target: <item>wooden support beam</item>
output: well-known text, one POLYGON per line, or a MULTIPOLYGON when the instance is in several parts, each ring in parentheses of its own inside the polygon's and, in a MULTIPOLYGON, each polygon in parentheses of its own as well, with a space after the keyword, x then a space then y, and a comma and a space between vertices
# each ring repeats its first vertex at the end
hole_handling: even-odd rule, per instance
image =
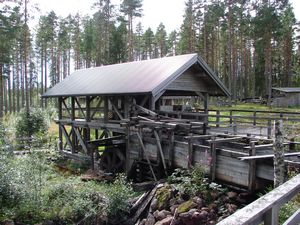
POLYGON ((112 99, 108 99, 109 102, 112 106, 114 111, 118 116, 120 120, 121 120, 125 119, 123 117, 116 106, 113 102, 113 101, 110 100, 112 99))
POLYGON ((117 135, 119 136, 115 136, 106 138, 98 139, 90 141, 88 141, 89 144, 93 144, 97 146, 102 145, 107 143, 111 143, 115 140, 125 139, 123 138, 126 136, 122 135, 117 135))
MULTIPOLYGON (((90 122, 91 120, 91 113, 90 106, 91 100, 90 96, 86 96, 86 111, 85 118, 86 122, 90 122)), ((86 128, 84 130, 84 141, 87 143, 90 139, 90 129, 87 125, 86 128)), ((92 154, 93 150, 92 148, 90 154, 92 158, 93 152, 92 154)))
POLYGON ((143 141, 139 133, 137 132, 136 134, 138 138, 139 142, 141 146, 145 156, 148 164, 150 168, 152 175, 155 181, 157 181, 157 179, 153 169, 151 163, 147 154, 146 149, 144 145, 143 141))
POLYGON ((66 110, 70 118, 72 117, 72 115, 68 107, 65 102, 65 99, 62 98, 62 103, 66 110))
POLYGON ((104 99, 100 98, 96 106, 96 108, 91 115, 91 119, 93 119, 98 110, 99 111, 101 110, 99 110, 101 105, 103 101, 103 100, 104 99))
POLYGON ((173 167, 174 157, 174 146, 175 142, 174 129, 170 128, 167 129, 168 133, 168 156, 169 162, 168 160, 169 168, 171 168, 173 167))
POLYGON ((141 111, 151 116, 156 117, 158 116, 158 114, 151 110, 145 108, 139 105, 135 105, 136 108, 141 111))
POLYGON ((126 153, 125 153, 126 155, 125 166, 126 173, 128 176, 131 168, 130 156, 131 152, 129 151, 131 151, 130 146, 130 126, 127 124, 125 127, 125 133, 126 149, 126 153))
POLYGON ((77 142, 75 133, 74 129, 75 129, 73 122, 74 120, 75 122, 75 97, 71 97, 71 115, 72 127, 71 131, 72 133, 72 145, 71 152, 74 153, 75 153, 75 149, 77 145, 76 142, 77 142))
MULTIPOLYGON (((253 160, 260 159, 273 158, 274 156, 274 154, 270 154, 266 155, 261 155, 251 156, 239 157, 240 160, 253 160)), ((286 153, 285 152, 284 157, 291 156, 299 156, 300 154, 300 152, 295 152, 291 153, 286 153)))
POLYGON ((161 144, 161 140, 158 134, 157 130, 154 130, 154 135, 156 139, 157 145, 159 152, 161 160, 163 165, 164 171, 166 176, 168 175, 167 173, 167 169, 165 159, 162 148, 161 144))
POLYGON ((144 107, 144 106, 147 102, 149 99, 149 95, 146 95, 140 103, 139 105, 143 107, 144 107))
MULTIPOLYGON (((58 150, 61 150, 59 151, 63 150, 63 134, 60 125, 59 127, 59 137, 58 150)), ((63 100, 62 97, 59 97, 58 100, 58 119, 61 120, 62 118, 62 104, 63 100)))
POLYGON ((79 142, 83 149, 86 154, 88 154, 88 150, 85 143, 84 142, 78 130, 74 127, 74 129, 73 129, 76 135, 79 142))
POLYGON ((104 98, 104 123, 107 123, 108 121, 108 109, 109 105, 108 98, 106 95, 104 98))
POLYGON ((77 105, 81 112, 84 118, 85 117, 86 117, 85 113, 81 106, 80 102, 78 100, 76 96, 75 98, 74 98, 77 105))
POLYGON ((72 147, 73 149, 73 145, 67 132, 64 126, 60 124, 59 126, 61 131, 62 131, 63 136, 64 135, 66 142, 69 146, 73 154, 72 147))
POLYGON ((215 180, 216 172, 216 146, 215 137, 212 137, 211 141, 210 142, 210 156, 211 154, 210 170, 211 180, 213 181, 215 180))
POLYGON ((236 141, 238 141, 244 138, 242 137, 232 137, 230 138, 221 138, 213 140, 208 140, 209 143, 213 141, 216 143, 229 142, 236 141))
MULTIPOLYGON (((256 187, 256 161, 254 160, 250 160, 249 163, 248 184, 248 190, 251 192, 255 191, 256 187)), ((251 156, 255 156, 256 154, 255 142, 250 142, 251 149, 249 151, 249 155, 251 156)))
POLYGON ((192 169, 193 165, 193 138, 189 138, 188 141, 188 162, 187 167, 188 169, 192 169))
POLYGON ((124 98, 124 118, 129 119, 130 117, 130 103, 129 98, 130 97, 126 96, 124 98))

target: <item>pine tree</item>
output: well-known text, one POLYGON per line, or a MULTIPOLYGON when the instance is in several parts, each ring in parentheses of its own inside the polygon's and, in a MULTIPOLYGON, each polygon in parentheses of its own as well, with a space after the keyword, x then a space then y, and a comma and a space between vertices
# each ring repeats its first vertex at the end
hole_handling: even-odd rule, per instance
POLYGON ((133 21, 135 17, 140 17, 142 16, 141 11, 142 13, 142 0, 123 0, 120 7, 121 7, 121 12, 124 13, 125 16, 127 16, 128 22, 128 59, 129 61, 133 61, 134 59, 134 55, 133 48, 134 50, 133 41, 133 21))

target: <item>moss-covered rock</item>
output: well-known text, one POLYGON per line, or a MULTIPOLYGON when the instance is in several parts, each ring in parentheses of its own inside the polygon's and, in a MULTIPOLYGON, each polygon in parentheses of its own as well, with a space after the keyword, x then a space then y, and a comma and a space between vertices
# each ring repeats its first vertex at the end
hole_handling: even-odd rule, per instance
POLYGON ((159 210, 163 209, 163 208, 167 207, 169 199, 170 200, 172 196, 172 190, 170 186, 168 185, 166 185, 157 190, 156 194, 157 204, 159 210))
POLYGON ((187 212, 191 209, 197 207, 197 204, 195 203, 191 200, 190 200, 188 201, 187 201, 183 203, 178 206, 177 211, 178 214, 182 213, 187 212))

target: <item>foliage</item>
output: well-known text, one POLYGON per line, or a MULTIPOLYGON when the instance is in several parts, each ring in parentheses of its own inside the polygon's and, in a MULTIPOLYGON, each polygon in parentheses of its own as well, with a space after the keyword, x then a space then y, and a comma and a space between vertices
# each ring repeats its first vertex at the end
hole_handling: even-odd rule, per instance
POLYGON ((22 110, 19 114, 19 116, 16 125, 16 133, 17 137, 30 137, 34 135, 41 135, 45 134, 48 128, 48 124, 46 118, 45 112, 38 108, 30 108, 30 110, 28 113, 26 110, 22 110))
POLYGON ((200 167, 196 167, 190 172, 186 170, 179 169, 175 169, 175 171, 172 175, 168 177, 168 182, 176 185, 176 189, 182 194, 187 194, 191 196, 197 195, 198 194, 209 189, 209 180, 206 176, 205 178, 205 173, 204 169, 200 167))
POLYGON ((108 216, 111 218, 121 218, 125 216, 128 212, 129 208, 129 204, 126 200, 130 199, 134 194, 132 187, 126 182, 126 178, 124 174, 119 174, 113 184, 109 184, 107 188, 107 195, 109 200, 108 211, 108 216))
POLYGON ((2 123, 0 121, 0 150, 5 144, 5 129, 2 123))
POLYGON ((28 224, 33 224, 40 223, 44 221, 52 221, 56 224, 73 224, 82 221, 88 221, 92 224, 94 219, 104 219, 108 217, 118 218, 125 215, 128 208, 127 200, 134 194, 129 184, 126 183, 124 176, 120 176, 113 184, 86 182, 81 181, 79 177, 69 176, 70 177, 62 176, 54 171, 53 166, 47 159, 44 154, 34 153, 25 157, 20 158, 16 158, 7 152, 2 151, 0 157, 0 222, 9 219, 28 224))

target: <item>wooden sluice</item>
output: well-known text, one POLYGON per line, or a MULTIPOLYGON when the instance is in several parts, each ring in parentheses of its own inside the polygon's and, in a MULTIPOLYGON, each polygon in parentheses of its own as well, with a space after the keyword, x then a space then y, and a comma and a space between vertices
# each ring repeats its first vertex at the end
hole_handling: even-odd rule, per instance
MULTIPOLYGON (((219 134, 218 135, 206 133, 207 126, 205 120, 200 121, 184 119, 161 117, 157 115, 148 116, 144 114, 141 116, 134 117, 129 120, 123 120, 118 123, 86 122, 80 120, 70 121, 56 121, 61 126, 72 126, 71 133, 74 129, 79 130, 75 133, 76 139, 80 139, 85 132, 83 130, 89 128, 89 130, 101 131, 97 139, 87 141, 77 140, 77 146, 84 150, 98 168, 107 172, 125 172, 136 181, 155 180, 165 177, 176 168, 192 169, 194 167, 202 167, 209 174, 212 181, 216 181, 251 191, 257 190, 273 182, 274 175, 273 166, 273 157, 267 157, 266 154, 272 154, 273 141, 269 140, 257 139, 253 137, 219 134), (84 148, 81 146, 86 143, 84 148)), ((69 138, 64 147, 68 147, 68 142, 72 146, 71 135, 66 132, 64 137, 69 138)), ((73 154, 77 155, 74 150, 73 154)))
MULTIPOLYGON (((143 121, 135 123, 134 128, 130 128, 130 140, 127 150, 127 155, 129 158, 127 165, 128 172, 140 164, 149 164, 147 172, 152 171, 151 167, 158 167, 159 173, 152 177, 155 179, 162 177, 174 168, 180 168, 191 169, 194 167, 203 167, 213 181, 217 180, 231 185, 252 191, 264 187, 266 183, 273 181, 273 158, 250 160, 243 160, 243 157, 256 156, 266 150, 271 151, 272 147, 271 141, 264 141, 270 143, 261 148, 258 140, 247 137, 224 135, 216 135, 200 134, 202 129, 197 126, 197 133, 193 133, 193 127, 191 123, 170 123, 143 121)), ((142 171, 139 171, 134 177, 138 178, 142 171)))

